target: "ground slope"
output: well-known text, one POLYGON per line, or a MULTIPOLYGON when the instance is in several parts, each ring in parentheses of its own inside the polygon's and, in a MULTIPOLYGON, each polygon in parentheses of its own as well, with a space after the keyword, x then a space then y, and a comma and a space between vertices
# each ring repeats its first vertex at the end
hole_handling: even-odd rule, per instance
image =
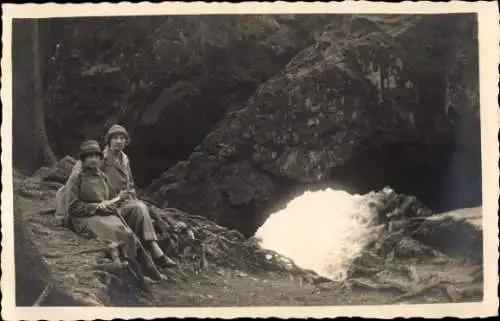
MULTIPOLYGON (((308 274, 291 274, 284 271, 273 271, 262 269, 250 271, 240 268, 213 264, 201 271, 187 269, 182 278, 168 282, 154 284, 153 294, 139 293, 131 284, 130 276, 122 271, 110 272, 102 251, 103 244, 95 240, 84 239, 57 224, 49 211, 53 206, 53 188, 42 188, 38 185, 17 180, 16 189, 17 215, 21 215, 23 220, 16 220, 16 224, 21 224, 28 230, 27 234, 42 258, 40 264, 48 270, 67 299, 47 299, 41 305, 72 305, 77 304, 115 306, 293 306, 364 304, 386 304, 399 302, 416 303, 482 301, 482 259, 461 253, 452 255, 430 253, 419 257, 426 248, 414 244, 405 248, 415 251, 413 257, 407 253, 397 254, 398 260, 373 263, 372 254, 361 257, 357 264, 363 266, 354 268, 348 282, 333 282, 308 274)), ((456 216, 457 221, 465 219, 473 222, 481 218, 481 208, 471 208, 446 214, 456 216)), ((25 293, 31 292, 31 301, 25 300, 25 304, 30 305, 43 290, 43 286, 20 284, 25 293)), ((36 279, 41 271, 38 267, 32 270, 35 265, 23 266, 17 264, 15 273, 34 273, 36 279)))

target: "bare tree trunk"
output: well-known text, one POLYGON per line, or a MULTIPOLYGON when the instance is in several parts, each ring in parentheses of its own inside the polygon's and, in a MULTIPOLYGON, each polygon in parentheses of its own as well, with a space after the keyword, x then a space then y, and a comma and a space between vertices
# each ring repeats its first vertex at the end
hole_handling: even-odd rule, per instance
POLYGON ((39 40, 38 26, 40 22, 29 19, 13 19, 12 54, 12 79, 13 83, 12 98, 12 116, 13 134, 12 138, 13 166, 18 169, 32 172, 44 165, 51 164, 55 160, 48 142, 45 129, 43 102, 43 89, 40 68, 45 58, 41 54, 39 45, 44 42, 39 40))
POLYGON ((39 148, 39 160, 41 165, 51 166, 55 164, 56 160, 50 147, 45 127, 45 121, 43 105, 43 96, 42 73, 41 59, 40 40, 39 23, 38 19, 32 19, 32 44, 34 88, 34 115, 35 119, 34 124, 34 131, 35 137, 38 141, 37 147, 39 148))

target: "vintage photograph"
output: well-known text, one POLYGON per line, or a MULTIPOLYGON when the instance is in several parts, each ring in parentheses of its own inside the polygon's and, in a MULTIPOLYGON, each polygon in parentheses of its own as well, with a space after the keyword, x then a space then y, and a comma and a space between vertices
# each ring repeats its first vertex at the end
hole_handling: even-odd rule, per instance
POLYGON ((323 13, 297 14, 166 14, 31 18, 11 19, 12 167, 13 231, 16 307, 287 307, 440 304, 483 302, 484 295, 482 135, 480 108, 499 108, 480 105, 478 18, 477 13, 424 14, 323 13))

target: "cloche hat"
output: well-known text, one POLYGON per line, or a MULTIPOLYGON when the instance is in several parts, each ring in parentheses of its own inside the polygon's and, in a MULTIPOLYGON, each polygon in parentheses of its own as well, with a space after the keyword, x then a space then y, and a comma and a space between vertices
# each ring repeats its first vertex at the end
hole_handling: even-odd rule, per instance
POLYGON ((85 156, 92 154, 97 154, 101 156, 102 158, 103 154, 99 145, 97 141, 93 140, 85 140, 80 146, 80 150, 79 155, 82 160, 85 156))
POLYGON ((106 134, 104 138, 105 143, 108 144, 112 136, 119 134, 121 134, 125 136, 127 140, 127 142, 130 142, 130 137, 127 131, 123 126, 116 124, 112 126, 111 126, 106 134))

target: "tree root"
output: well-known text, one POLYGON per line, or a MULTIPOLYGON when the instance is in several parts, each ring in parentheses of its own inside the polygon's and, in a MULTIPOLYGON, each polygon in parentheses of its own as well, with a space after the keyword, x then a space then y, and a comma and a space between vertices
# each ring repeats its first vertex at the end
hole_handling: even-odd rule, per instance
POLYGON ((111 273, 104 270, 96 270, 95 273, 98 276, 102 278, 103 283, 109 286, 110 285, 112 280, 114 280, 117 284, 130 286, 119 277, 111 273))
POLYGON ((39 212, 39 215, 54 215, 55 213, 55 208, 51 208, 49 209, 43 210, 39 212))
MULTIPOLYGON (((152 215, 155 221, 155 226, 160 236, 160 242, 168 254, 181 260, 184 266, 183 270, 189 269, 196 274, 212 265, 223 266, 244 270, 255 271, 260 269, 267 270, 281 270, 289 273, 306 275, 311 274, 297 266, 293 260, 273 251, 261 248, 259 244, 253 239, 246 240, 240 232, 235 230, 229 230, 202 216, 191 215, 180 210, 169 208, 161 209, 150 203, 152 215)), ((180 269, 175 268, 170 272, 179 274, 180 269)))
POLYGON ((408 289, 394 282, 390 282, 376 283, 368 279, 358 278, 354 278, 356 279, 351 279, 347 281, 350 286, 356 286, 361 288, 365 288, 373 290, 395 290, 401 293, 406 293, 408 289))
POLYGON ((391 300, 390 303, 396 303, 404 300, 408 300, 425 294, 433 290, 438 289, 445 293, 454 303, 455 299, 449 293, 450 289, 447 287, 455 285, 451 281, 439 280, 430 283, 430 284, 424 286, 417 290, 405 293, 391 300))

